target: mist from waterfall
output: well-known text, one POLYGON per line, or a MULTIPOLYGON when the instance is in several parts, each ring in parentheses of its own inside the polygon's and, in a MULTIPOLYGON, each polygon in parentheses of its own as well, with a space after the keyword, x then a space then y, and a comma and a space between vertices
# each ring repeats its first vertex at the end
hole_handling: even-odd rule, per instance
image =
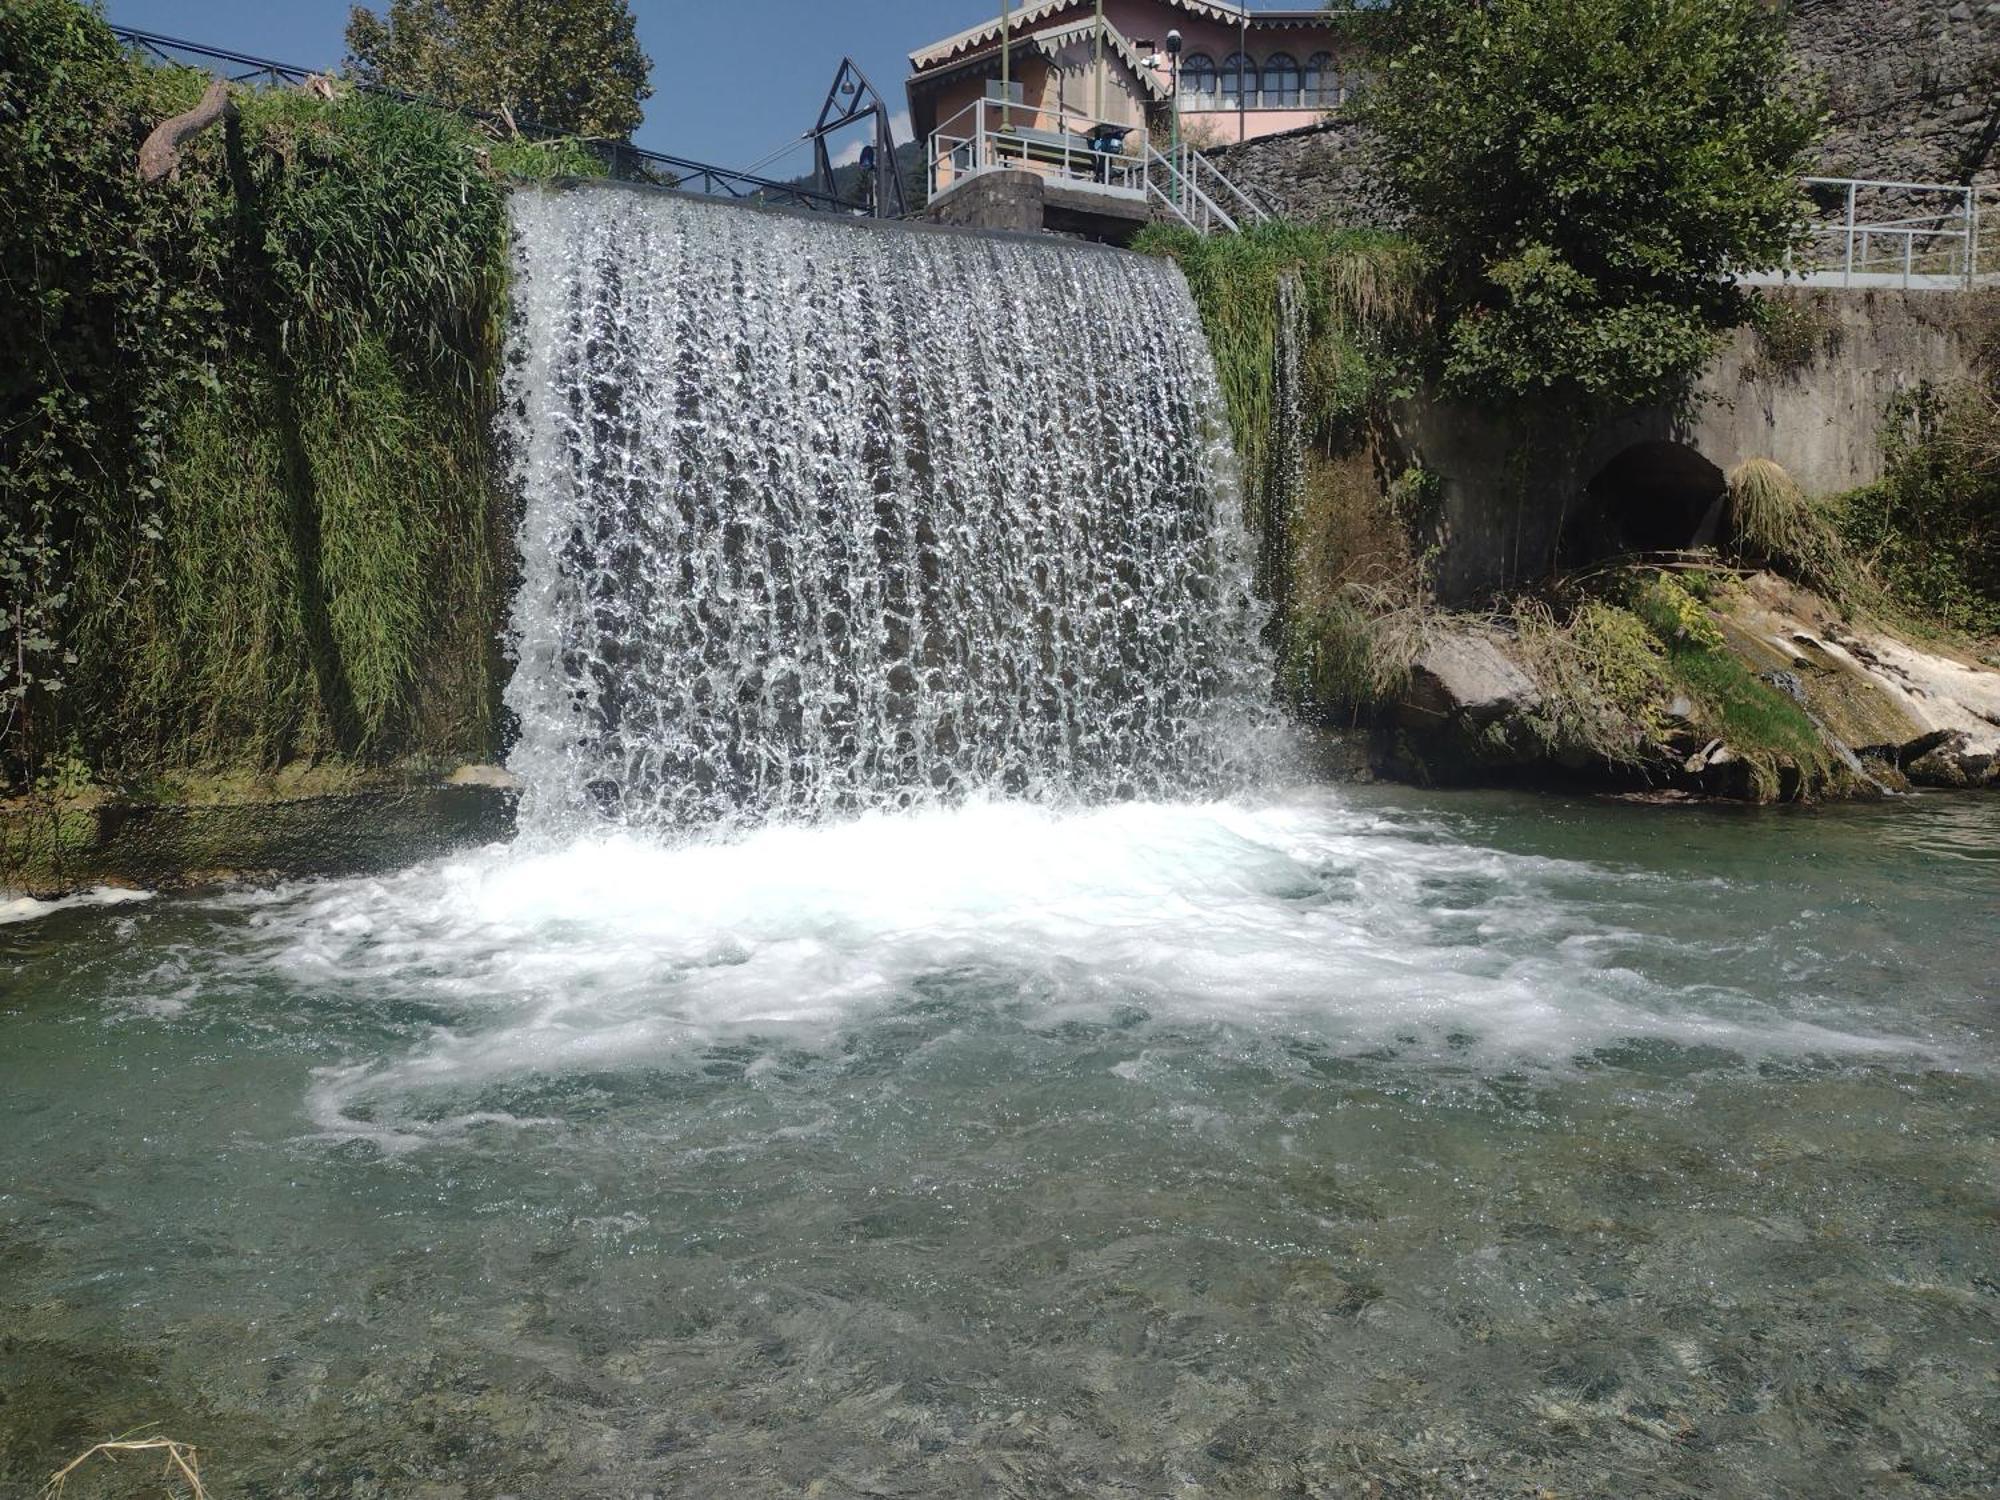
POLYGON ((1075 244, 989 237, 760 212, 644 190, 594 186, 520 191, 513 198, 516 286, 505 422, 524 503, 513 636, 520 660, 506 699, 521 728, 509 763, 529 787, 523 829, 554 835, 604 825, 682 831, 995 795, 1062 804, 1222 794, 1252 778, 1270 737, 1269 668, 1216 376, 1186 284, 1172 264, 1075 244))

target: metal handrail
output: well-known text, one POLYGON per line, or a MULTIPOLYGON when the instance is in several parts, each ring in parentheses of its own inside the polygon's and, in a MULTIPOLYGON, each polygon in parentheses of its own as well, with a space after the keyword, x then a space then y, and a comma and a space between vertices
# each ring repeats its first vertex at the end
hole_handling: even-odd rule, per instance
POLYGON ((1148 173, 1146 179, 1150 197, 1166 207, 1184 224, 1200 233, 1214 233, 1218 225, 1227 233, 1240 233, 1238 221, 1195 182, 1185 167, 1185 148, 1174 157, 1163 155, 1149 144, 1147 148, 1148 173), (1164 169, 1170 186, 1161 186, 1150 169, 1155 167, 1164 169))
POLYGON ((1072 147, 1071 119, 1094 127, 1098 122, 1079 112, 979 98, 933 129, 927 148, 932 199, 985 172, 1007 169, 1035 171, 1095 189, 1144 196, 1145 157, 1136 154, 1072 147), (1057 144, 1034 139, 1028 131, 1061 137, 1057 144), (1045 117, 1054 121, 1053 129, 1038 123, 1045 117), (1021 145, 1018 152, 1007 149, 1012 142, 1021 145))
MULTIPOLYGON (((1193 167, 1187 174, 1191 180, 1199 182, 1203 171, 1235 200, 1241 212, 1234 216, 1252 223, 1267 223, 1272 217, 1269 211, 1229 178, 1206 154, 1183 142, 1179 149, 1184 163, 1193 167)), ((1211 191, 1208 196, 1215 198, 1217 194, 1211 191)))
MULTIPOLYGON (((613 177, 739 200, 761 200, 818 211, 852 213, 855 206, 808 188, 644 148, 617 140, 587 139, 585 143, 600 157, 613 177)), ((132 28, 114 26, 109 29, 120 42, 160 62, 197 68, 233 82, 265 81, 271 85, 303 86, 310 78, 328 76, 323 72, 132 28), (227 72, 210 65, 218 63, 239 71, 227 72)), ((510 124, 491 114, 451 105, 389 86, 350 80, 356 90, 498 126, 510 124)), ((546 129, 528 121, 511 122, 523 136, 544 140, 564 137, 566 133, 546 129)))
POLYGON ((1803 180, 1807 189, 1834 189, 1841 195, 1839 220, 1813 225, 1812 238, 1833 248, 1808 269, 1788 260, 1783 279, 1813 284, 1852 287, 1859 276, 1872 285, 1901 283, 1902 289, 1972 287, 1985 280, 1980 265, 1981 190, 1969 185, 1862 179, 1813 177, 1803 180), (1894 205, 1899 216, 1871 221, 1863 212, 1863 195, 1927 195, 1942 201, 1936 213, 1911 212, 1906 204, 1894 205), (1944 259, 1941 269, 1923 268, 1919 262, 1935 257, 1944 259))
POLYGON ((1035 171, 1090 187, 1142 197, 1197 233, 1240 232, 1243 224, 1267 221, 1271 215, 1198 152, 1184 144, 1169 157, 1146 140, 1138 153, 1100 151, 1072 144, 1101 122, 1079 111, 983 98, 969 103, 930 132, 927 149, 933 202, 964 182, 990 171, 1011 169, 1035 171), (1223 198, 1234 200, 1235 212, 1224 206, 1223 198), (1071 130, 1072 121, 1082 125, 1084 130, 1071 130))

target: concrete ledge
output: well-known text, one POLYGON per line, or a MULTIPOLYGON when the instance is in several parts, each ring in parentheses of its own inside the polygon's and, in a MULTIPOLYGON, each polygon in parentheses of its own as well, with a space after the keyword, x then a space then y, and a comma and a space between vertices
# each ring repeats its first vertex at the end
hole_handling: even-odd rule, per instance
POLYGON ((926 212, 934 223, 989 232, 1020 233, 1052 232, 1114 245, 1126 245, 1152 220, 1150 208, 1142 199, 1120 193, 1094 191, 1089 185, 1052 180, 1037 173, 1012 170, 985 171, 958 184, 933 201, 926 212))
POLYGON ((360 874, 391 870, 417 860, 512 836, 517 794, 506 787, 432 785, 271 800, 201 805, 107 801, 86 805, 30 800, 0 812, 0 891, 44 898, 104 885, 176 890, 246 877, 263 879, 360 874))

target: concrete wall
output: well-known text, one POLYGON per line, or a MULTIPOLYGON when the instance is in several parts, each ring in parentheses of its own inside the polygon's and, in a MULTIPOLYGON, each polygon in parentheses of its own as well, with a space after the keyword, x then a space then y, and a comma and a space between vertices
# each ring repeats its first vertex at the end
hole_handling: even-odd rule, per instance
POLYGON ((1449 602, 1468 602, 1549 574, 1591 521, 1590 480, 1621 454, 1643 443, 1676 443, 1723 471, 1753 456, 1775 459, 1814 495, 1844 492, 1883 477, 1882 427, 1894 398, 1922 383, 1947 384, 1971 379, 1977 368, 1979 329, 1993 314, 1990 298, 1943 292, 1852 292, 1791 290, 1772 294, 1800 311, 1791 324, 1807 336, 1780 350, 1749 330, 1740 330, 1711 366, 1687 410, 1650 409, 1628 412, 1583 435, 1542 432, 1456 405, 1407 402, 1392 417, 1392 443, 1397 461, 1420 464, 1440 481, 1443 525, 1438 583, 1449 602))

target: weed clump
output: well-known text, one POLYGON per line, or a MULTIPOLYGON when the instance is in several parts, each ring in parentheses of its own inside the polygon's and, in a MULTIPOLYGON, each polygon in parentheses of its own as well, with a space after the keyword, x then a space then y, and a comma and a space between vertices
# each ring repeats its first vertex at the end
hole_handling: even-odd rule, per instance
POLYGON ((1969 636, 2000 637, 2000 389, 1964 387, 1953 390, 1921 389, 1903 398, 1892 411, 1886 430, 1887 474, 1880 483, 1849 493, 1840 505, 1839 526, 1845 545, 1880 581, 1891 603, 1918 620, 1969 636))
POLYGON ((1610 765, 1636 767, 1650 759, 1664 730, 1662 707, 1668 682, 1666 649, 1637 616, 1603 599, 1586 599, 1564 621, 1542 600, 1519 601, 1510 617, 1525 665, 1541 692, 1540 705, 1529 718, 1531 726, 1549 749, 1581 754, 1610 765))
POLYGON ((1863 578, 1852 562, 1832 510, 1813 501, 1781 466, 1766 458, 1752 458, 1738 466, 1728 475, 1730 526, 1734 552, 1740 560, 1779 571, 1837 603, 1851 602, 1862 592, 1863 578))

